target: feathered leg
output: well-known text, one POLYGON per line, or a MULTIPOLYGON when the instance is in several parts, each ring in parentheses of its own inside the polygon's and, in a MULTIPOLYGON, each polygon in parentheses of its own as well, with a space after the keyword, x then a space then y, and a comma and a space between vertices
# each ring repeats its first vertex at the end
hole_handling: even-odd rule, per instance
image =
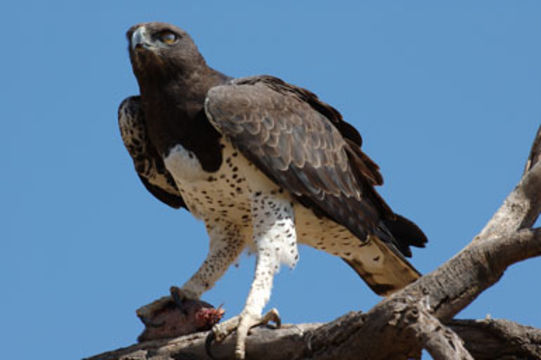
MULTIPOLYGON (((210 240, 209 251, 205 260, 197 271, 181 288, 173 287, 171 289, 174 301, 178 303, 186 299, 199 299, 202 293, 212 288, 216 282, 236 259, 245 247, 245 233, 241 231, 240 227, 230 223, 216 223, 212 226, 208 226, 207 229, 210 240)), ((162 308, 167 304, 171 302, 171 296, 165 296, 153 302, 138 309, 136 314, 142 319, 149 319, 153 313, 162 308)))
POLYGON ((248 332, 251 327, 273 320, 279 324, 278 312, 274 309, 262 317, 262 311, 270 297, 274 274, 278 271, 280 264, 285 263, 293 268, 298 258, 298 254, 292 204, 287 198, 257 193, 253 196, 251 209, 253 228, 253 240, 257 253, 256 265, 254 279, 244 308, 240 315, 225 322, 214 326, 213 333, 216 340, 221 341, 236 328, 237 332, 236 349, 235 353, 238 359, 244 359, 245 353, 245 343, 248 332))

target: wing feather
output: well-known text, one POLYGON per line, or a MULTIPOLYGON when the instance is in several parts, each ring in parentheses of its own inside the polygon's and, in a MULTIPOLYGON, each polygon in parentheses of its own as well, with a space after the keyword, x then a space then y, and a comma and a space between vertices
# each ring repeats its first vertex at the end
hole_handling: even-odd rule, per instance
POLYGON ((152 145, 147 137, 144 119, 144 115, 140 105, 140 99, 137 95, 126 99, 120 104, 118 112, 118 119, 121 135, 125 146, 133 160, 135 168, 146 189, 161 201, 174 208, 186 207, 173 179, 165 167, 162 159, 152 145))
POLYGON ((212 124, 224 135, 250 160, 268 176, 314 210, 317 214, 326 216, 345 226, 362 240, 369 234, 376 232, 382 218, 393 218, 394 214, 385 203, 375 192, 373 185, 382 181, 376 164, 360 151, 361 137, 351 126, 343 121, 337 111, 319 101, 312 93, 285 83, 278 79, 269 77, 236 79, 230 84, 214 87, 208 93, 205 103, 205 110, 212 124), (345 137, 340 130, 347 132, 345 137))

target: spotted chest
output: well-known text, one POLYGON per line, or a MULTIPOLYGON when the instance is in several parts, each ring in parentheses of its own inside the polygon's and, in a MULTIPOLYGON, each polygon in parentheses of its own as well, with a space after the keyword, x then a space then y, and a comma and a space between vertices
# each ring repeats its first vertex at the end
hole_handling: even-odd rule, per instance
POLYGON ((365 241, 361 241, 344 227, 327 218, 319 218, 312 211, 293 199, 278 186, 269 179, 231 145, 224 140, 222 149, 223 161, 217 172, 211 173, 204 170, 194 154, 179 145, 173 147, 164 161, 167 169, 171 173, 188 208, 193 215, 205 221, 206 225, 224 223, 239 226, 248 230, 245 234, 251 234, 244 240, 249 244, 253 237, 257 237, 258 228, 269 226, 269 220, 284 224, 283 232, 284 238, 275 242, 270 236, 267 248, 274 248, 278 251, 288 251, 279 256, 281 263, 294 265, 297 260, 296 243, 301 243, 349 260, 361 260, 373 271, 380 271, 382 263, 377 260, 381 254, 365 241), (275 211, 281 207, 277 204, 285 202, 292 205, 290 220, 282 222, 288 214, 282 203, 281 212, 275 211), (254 225, 254 218, 260 216, 254 225))
POLYGON ((171 173, 188 208, 193 215, 207 222, 211 221, 224 220, 231 223, 247 226, 251 225, 251 202, 256 193, 281 191, 278 186, 265 177, 256 167, 245 158, 228 142, 228 141, 222 140, 222 163, 218 171, 210 173, 204 170, 196 156, 180 145, 174 146, 164 160, 167 170, 171 173))

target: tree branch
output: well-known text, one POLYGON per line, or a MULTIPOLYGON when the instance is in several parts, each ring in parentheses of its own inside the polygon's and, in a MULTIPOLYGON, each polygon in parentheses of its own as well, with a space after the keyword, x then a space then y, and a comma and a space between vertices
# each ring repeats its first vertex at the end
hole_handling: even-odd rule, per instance
POLYGON ((448 324, 465 342, 466 347, 476 360, 511 359, 541 359, 541 330, 532 327, 520 325, 511 321, 505 320, 483 319, 485 320, 453 320, 448 324))
MULTIPOLYGON (((541 358, 541 330, 525 326, 505 320, 482 319, 484 320, 453 320, 447 324, 464 342, 466 348, 476 360, 512 359, 534 359, 541 358)), ((322 324, 302 324, 298 325, 286 325, 280 329, 256 328, 248 338, 248 354, 249 358, 270 360, 281 359, 300 359, 304 358, 321 359, 323 354, 315 355, 312 345, 314 333, 325 331, 322 324)), ((169 359, 186 360, 209 359, 205 352, 205 338, 208 333, 204 332, 167 340, 158 340, 135 345, 114 351, 97 355, 86 360, 163 360, 169 359)), ((230 339, 221 344, 217 344, 213 350, 217 359, 234 359, 234 342, 230 339)), ((360 313, 350 313, 324 326, 349 326, 362 321, 364 315, 360 313)), ((358 359, 366 358, 361 348, 356 355, 358 359)), ((370 334, 364 335, 370 340, 370 334)), ((321 338, 326 335, 321 333, 321 338)))
POLYGON ((390 298, 377 305, 393 300, 395 296, 413 298, 419 300, 424 296, 428 297, 430 306, 435 316, 444 321, 449 320, 470 303, 483 291, 497 282, 509 265, 533 257, 541 255, 541 229, 531 230, 527 229, 505 236, 490 238, 485 241, 471 243, 458 254, 433 272, 424 276, 390 298))
POLYGON ((535 137, 525 166, 524 173, 524 174, 530 170, 541 158, 541 125, 538 129, 535 137))
POLYGON ((431 315, 425 306, 418 304, 417 309, 413 311, 413 315, 416 320, 411 326, 416 333, 420 343, 432 356, 434 360, 456 359, 469 360, 473 360, 473 358, 463 344, 463 340, 451 329, 441 323, 438 319, 431 315))
POLYGON ((541 210, 541 169, 539 165, 541 157, 541 125, 537 132, 532 145, 530 151, 523 176, 520 182, 517 186, 506 199, 503 204, 494 215, 474 241, 481 241, 487 239, 495 234, 517 231, 521 229, 531 227, 535 222, 541 210))
POLYGON ((507 233, 530 227, 534 224, 539 214, 541 207, 541 163, 537 162, 533 166, 523 177, 517 186, 506 199, 503 204, 494 215, 481 232, 474 240, 474 242, 484 241, 496 235, 507 233))
MULTIPOLYGON (((247 340, 247 354, 248 358, 271 360, 300 358, 304 352, 309 350, 310 345, 309 336, 305 336, 308 331, 319 328, 322 324, 300 324, 298 325, 285 325, 279 329, 271 329, 264 327, 254 328, 247 340)), ((174 339, 154 340, 94 356, 85 360, 163 360, 167 359, 186 360, 209 359, 205 349, 205 342, 208 332, 200 332, 194 334, 182 336, 174 339)), ((213 345, 213 353, 216 359, 234 359, 234 353, 235 341, 234 337, 228 337, 221 343, 213 345)))

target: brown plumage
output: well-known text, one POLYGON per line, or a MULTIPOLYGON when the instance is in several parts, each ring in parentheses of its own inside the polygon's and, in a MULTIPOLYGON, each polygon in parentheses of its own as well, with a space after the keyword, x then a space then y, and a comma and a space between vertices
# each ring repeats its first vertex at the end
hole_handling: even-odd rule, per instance
POLYGON ((149 141, 146 130, 145 116, 141 108, 140 97, 136 96, 132 96, 124 100, 119 107, 118 115, 120 132, 124 143, 133 160, 135 168, 141 180, 146 188, 150 192, 157 198, 163 202, 174 208, 186 207, 173 178, 165 168, 162 157, 158 154, 152 143, 149 141))

